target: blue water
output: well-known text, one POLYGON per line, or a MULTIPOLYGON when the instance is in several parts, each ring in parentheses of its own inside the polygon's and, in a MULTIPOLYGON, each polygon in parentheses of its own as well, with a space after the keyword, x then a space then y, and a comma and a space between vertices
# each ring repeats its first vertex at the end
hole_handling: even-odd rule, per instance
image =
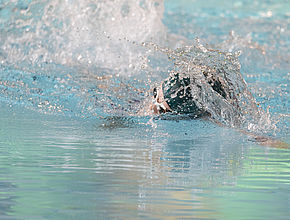
POLYGON ((289 32, 290 10, 288 1, 188 1, 123 1, 104 1, 95 2, 87 1, 4 1, 0 2, 0 209, 0 219, 289 219, 290 172, 289 129, 289 32), (186 118, 140 116, 135 112, 141 107, 150 87, 166 77, 173 64, 163 54, 141 46, 144 41, 150 41, 164 47, 174 48, 193 43, 197 36, 204 45, 225 51, 240 51, 241 72, 259 105, 265 111, 269 110, 274 129, 263 134, 284 142, 284 149, 265 146, 234 128, 218 125, 207 119, 190 120, 186 118))

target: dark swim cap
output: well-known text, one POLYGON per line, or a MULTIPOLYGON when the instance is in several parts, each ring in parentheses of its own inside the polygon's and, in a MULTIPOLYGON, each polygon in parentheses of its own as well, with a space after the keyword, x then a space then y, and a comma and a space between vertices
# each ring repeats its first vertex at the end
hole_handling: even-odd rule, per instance
POLYGON ((180 77, 179 73, 175 73, 163 82, 162 86, 164 98, 167 103, 172 110, 177 113, 188 114, 195 114, 199 116, 204 112, 200 109, 199 109, 194 101, 191 93, 190 82, 190 78, 188 77, 180 77))

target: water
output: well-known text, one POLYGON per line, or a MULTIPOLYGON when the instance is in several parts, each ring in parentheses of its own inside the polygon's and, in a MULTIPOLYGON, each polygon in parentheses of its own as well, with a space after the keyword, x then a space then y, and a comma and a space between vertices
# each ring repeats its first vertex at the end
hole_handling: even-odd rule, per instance
MULTIPOLYGON (((1 1, 0 6, 0 152, 0 219, 255 219, 289 219, 289 191, 290 187, 289 148, 275 148, 262 145, 249 136, 238 131, 236 127, 269 136, 289 144, 289 88, 289 7, 286 1, 240 1, 236 2, 220 1, 121 1, 1 1), (137 114, 148 96, 148 90, 167 77, 170 71, 177 71, 181 60, 190 63, 188 57, 204 57, 209 47, 229 53, 233 64, 240 65, 245 84, 229 72, 238 88, 249 88, 254 97, 245 96, 243 119, 241 127, 223 118, 213 118, 226 126, 220 126, 207 119, 191 120, 187 118, 141 116, 137 114), (259 105, 261 123, 250 110, 253 103, 259 105), (179 52, 188 50, 188 45, 195 45, 189 56, 179 52), (175 57, 175 65, 168 58, 175 57), (196 43, 195 37, 200 37, 200 43, 196 43), (237 59, 235 54, 241 51, 241 55, 237 59), (249 128, 249 123, 256 125, 249 128)), ((208 65, 218 63, 218 54, 214 60, 201 59, 208 65)), ((207 102, 207 106, 214 114, 214 107, 207 102)), ((204 94, 200 99, 212 96, 204 94)))
POLYGON ((154 129, 149 125, 128 122, 126 126, 108 126, 109 122, 94 120, 82 121, 40 114, 22 109, 17 109, 1 105, 1 219, 113 219, 127 219, 146 218, 150 219, 183 218, 231 219, 235 217, 246 218, 286 219, 289 214, 289 149, 266 148, 249 141, 247 137, 230 129, 222 129, 209 122, 200 120, 192 121, 158 121, 158 129, 154 129), (106 127, 101 124, 107 123, 106 127))

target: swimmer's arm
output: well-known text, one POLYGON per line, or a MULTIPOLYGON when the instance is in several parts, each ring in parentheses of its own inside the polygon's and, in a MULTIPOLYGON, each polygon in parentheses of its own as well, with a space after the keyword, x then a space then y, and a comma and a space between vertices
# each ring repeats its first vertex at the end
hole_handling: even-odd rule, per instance
MULTIPOLYGON (((252 138, 253 138, 252 141, 257 143, 263 146, 276 148, 285 149, 289 149, 289 144, 288 144, 284 142, 267 136, 257 135, 248 131, 247 131, 240 129, 235 129, 242 133, 252 138)), ((210 120, 222 127, 226 127, 223 124, 215 120, 212 119, 210 120)))
POLYGON ((290 145, 282 141, 266 136, 257 135, 247 131, 241 130, 239 130, 240 132, 249 136, 253 138, 253 141, 258 143, 263 146, 270 147, 278 148, 283 149, 288 149, 290 145))

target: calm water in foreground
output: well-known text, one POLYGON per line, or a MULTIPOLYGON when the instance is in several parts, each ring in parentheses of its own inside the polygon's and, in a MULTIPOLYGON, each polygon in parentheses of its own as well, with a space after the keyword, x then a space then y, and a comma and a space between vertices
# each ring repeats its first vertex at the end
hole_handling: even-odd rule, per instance
POLYGON ((232 130, 218 127, 209 122, 201 121, 155 121, 157 128, 142 123, 142 119, 135 121, 122 121, 121 123, 116 120, 92 121, 76 120, 40 114, 26 110, 1 105, 0 128, 0 184, 1 188, 0 201, 0 219, 134 219, 138 218, 159 219, 287 219, 289 215, 289 197, 290 181, 289 162, 290 150, 267 148, 254 143, 246 136, 232 130))

